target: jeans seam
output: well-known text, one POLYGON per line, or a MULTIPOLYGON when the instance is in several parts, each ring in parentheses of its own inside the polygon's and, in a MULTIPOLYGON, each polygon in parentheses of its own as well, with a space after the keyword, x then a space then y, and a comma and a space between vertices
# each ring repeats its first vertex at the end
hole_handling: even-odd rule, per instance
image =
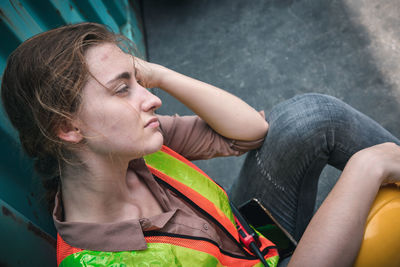
MULTIPOLYGON (((301 181, 297 199, 296 212, 296 222, 298 223, 302 221, 299 217, 300 215, 299 209, 300 205, 300 201, 302 201, 303 189, 304 185, 306 181, 305 177, 309 174, 310 174, 310 170, 314 169, 316 164, 321 160, 325 160, 326 159, 319 157, 321 156, 317 156, 311 160, 307 165, 308 166, 305 172, 304 173, 303 178, 301 181)), ((298 232, 297 233, 299 226, 298 224, 295 224, 293 231, 294 230, 293 236, 294 234, 295 238, 298 237, 297 241, 298 240, 300 239, 301 235, 297 236, 298 232)), ((314 206, 315 204, 315 198, 314 200, 314 206)), ((317 183, 319 179, 318 177, 317 181, 317 183)), ((317 193, 316 190, 315 193, 317 193)), ((311 217, 312 219, 312 214, 311 217)))

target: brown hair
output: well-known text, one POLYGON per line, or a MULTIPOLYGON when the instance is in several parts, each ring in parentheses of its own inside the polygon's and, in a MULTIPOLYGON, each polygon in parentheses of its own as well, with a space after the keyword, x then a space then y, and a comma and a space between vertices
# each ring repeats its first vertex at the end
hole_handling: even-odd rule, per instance
MULTIPOLYGON (((121 41, 120 36, 113 33, 103 25, 92 23, 79 23, 81 24, 68 25, 39 34, 29 39, 23 43, 9 56, 3 76, 1 88, 1 94, 4 107, 13 125, 19 131, 19 138, 24 149, 30 157, 34 158, 36 170, 43 179, 43 183, 47 191, 47 201, 51 209, 60 179, 60 167, 66 158, 68 144, 57 137, 57 130, 68 122, 78 109, 81 101, 80 95, 87 79, 90 74, 86 65, 84 55, 88 48, 105 42, 117 43, 121 41)), ((127 38, 122 38, 125 42, 127 38)))

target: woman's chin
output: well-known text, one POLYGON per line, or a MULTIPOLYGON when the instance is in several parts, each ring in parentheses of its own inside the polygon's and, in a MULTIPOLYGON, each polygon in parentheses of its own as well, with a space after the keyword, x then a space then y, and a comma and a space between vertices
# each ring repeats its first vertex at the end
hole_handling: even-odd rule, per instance
POLYGON ((122 154, 129 159, 136 159, 156 152, 161 149, 161 148, 163 144, 163 137, 161 133, 157 133, 152 136, 148 139, 144 141, 142 140, 143 141, 141 145, 136 144, 141 142, 139 140, 135 145, 124 152, 122 154))
POLYGON ((161 133, 158 133, 153 139, 152 137, 151 143, 147 148, 145 152, 145 155, 157 152, 159 150, 160 150, 163 144, 163 137, 161 133))

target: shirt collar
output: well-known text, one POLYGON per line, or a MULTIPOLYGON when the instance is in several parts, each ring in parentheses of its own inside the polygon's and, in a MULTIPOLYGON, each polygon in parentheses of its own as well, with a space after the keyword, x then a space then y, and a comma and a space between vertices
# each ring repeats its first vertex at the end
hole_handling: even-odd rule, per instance
MULTIPOLYGON (((144 231, 158 230, 164 227, 176 212, 176 209, 169 211, 147 218, 135 219, 112 223, 97 223, 75 222, 65 222, 63 213, 62 198, 61 190, 59 189, 55 197, 55 206, 53 210, 53 218, 55 226, 62 239, 71 246, 83 249, 101 251, 116 251, 143 250, 147 248, 147 243, 144 236, 144 231)), ((160 195, 156 194, 159 201, 163 202, 165 201, 160 195)), ((149 171, 150 176, 155 183, 154 179, 149 171)))

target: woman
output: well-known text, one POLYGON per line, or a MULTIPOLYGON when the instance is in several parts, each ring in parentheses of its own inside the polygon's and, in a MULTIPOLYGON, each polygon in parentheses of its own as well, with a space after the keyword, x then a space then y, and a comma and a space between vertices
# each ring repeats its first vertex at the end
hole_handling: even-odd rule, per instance
MULTIPOLYGON (((400 177, 400 150, 396 144, 383 144, 364 149, 378 143, 399 141, 371 120, 334 98, 318 95, 300 96, 278 106, 272 113, 269 126, 262 115, 241 100, 220 89, 177 73, 159 65, 143 61, 120 49, 124 42, 100 24, 83 23, 63 27, 38 35, 28 40, 15 50, 8 60, 2 83, 2 100, 10 120, 19 132, 21 142, 27 153, 35 159, 38 172, 47 179, 46 184, 55 203, 53 218, 59 234, 58 263, 62 266, 83 266, 95 262, 102 266, 118 263, 134 266, 142 264, 174 265, 211 265, 252 266, 259 260, 236 241, 223 225, 224 217, 198 208, 202 201, 197 202, 161 179, 157 167, 146 167, 143 157, 159 150, 164 144, 189 159, 203 159, 218 156, 238 155, 255 148, 261 148, 247 159, 247 181, 264 186, 262 180, 270 183, 268 190, 282 195, 282 203, 297 201, 309 192, 315 197, 314 181, 322 165, 328 162, 340 168, 348 162, 339 181, 314 217, 302 236, 302 231, 311 216, 309 210, 312 201, 289 208, 289 212, 274 210, 276 216, 300 242, 291 260, 291 266, 349 266, 357 255, 363 232, 359 224, 365 222, 370 206, 381 184, 390 181, 398 181, 400 177), (175 97, 199 116, 185 117, 156 115, 155 110, 161 106, 161 101, 145 89, 157 86, 175 97), (296 186, 289 180, 266 173, 264 163, 272 157, 279 166, 271 167, 276 175, 289 164, 296 173, 296 186), (338 131, 351 123, 348 118, 357 118, 359 127, 348 131, 346 135, 338 131), (307 113, 290 112, 294 108, 299 108, 320 116, 294 116, 307 113), (298 144, 308 144, 312 154, 303 149, 298 144), (373 130, 373 138, 363 131, 368 128, 373 130), (299 154, 305 157, 307 162, 299 160, 299 154), (316 165, 313 156, 321 160, 316 165), (254 161, 258 166, 249 166, 254 161)), ((264 240, 262 249, 270 266, 277 265, 273 247, 268 249, 264 240)), ((171 155, 185 164, 182 168, 196 169, 168 149, 163 149, 167 157, 171 155)), ((234 192, 236 199, 246 198, 239 191, 248 193, 241 178, 240 190, 234 192)), ((265 205, 276 205, 263 193, 256 189, 256 194, 265 198, 265 205)), ((197 186, 198 180, 182 191, 190 191, 197 186)), ((216 185, 210 185, 211 190, 219 190, 216 185)), ((224 209, 229 218, 230 209, 224 209)))

